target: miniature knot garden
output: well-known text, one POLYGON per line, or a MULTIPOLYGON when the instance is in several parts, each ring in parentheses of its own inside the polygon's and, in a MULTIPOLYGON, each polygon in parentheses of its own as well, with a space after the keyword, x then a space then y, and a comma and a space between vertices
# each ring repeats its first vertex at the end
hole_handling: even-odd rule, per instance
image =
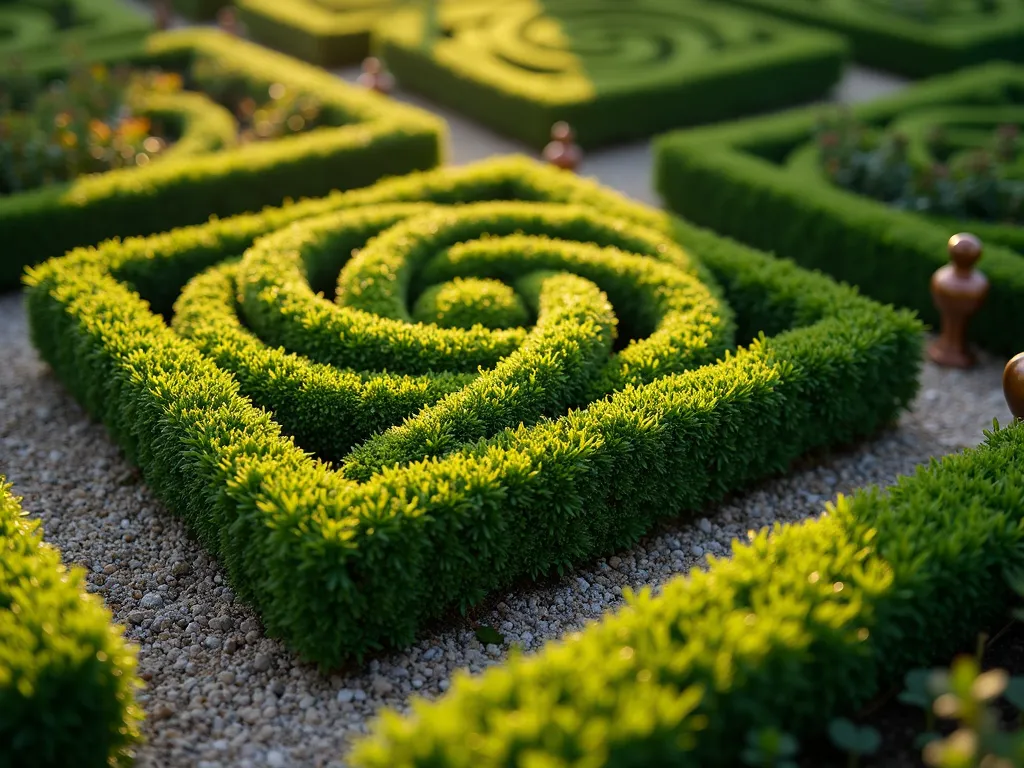
POLYGON ((214 30, 190 30, 154 34, 105 55, 81 53, 69 68, 63 53, 53 51, 0 71, 0 236, 9 246, 0 257, 0 290, 16 286, 25 265, 115 236, 141 235, 280 203, 288 197, 314 196, 371 183, 379 178, 434 166, 439 158, 442 121, 412 108, 375 98, 312 67, 214 30))
POLYGON ((475 1, 440 4, 432 10, 412 5, 387 15, 374 31, 374 42, 401 85, 461 111, 503 133, 541 149, 549 139, 552 123, 566 120, 577 130, 581 146, 590 147, 648 135, 667 128, 734 116, 743 111, 782 106, 821 96, 838 78, 845 52, 842 42, 832 37, 713 3, 647 0, 625 3, 615 0, 516 0, 500 3, 475 1))
POLYGON ((0 61, 5 62, 13 58, 23 60, 61 48, 71 47, 77 50, 90 50, 109 45, 128 43, 151 30, 153 23, 144 15, 115 0, 0 0, 0 61))
POLYGON ((657 186, 669 205, 682 215, 754 245, 788 255, 808 267, 819 268, 858 286, 877 299, 916 309, 926 321, 937 326, 939 321, 928 288, 930 277, 948 259, 946 243, 954 233, 969 229, 986 245, 979 267, 993 286, 985 305, 972 323, 979 340, 993 352, 1014 353, 1024 342, 1017 318, 1024 301, 1024 159, 1019 128, 1024 124, 1024 67, 998 63, 935 78, 892 97, 842 112, 818 107, 674 134, 661 139, 657 152, 657 186))
POLYGON ((31 270, 27 298, 33 341, 72 391, 111 431, 167 504, 184 517, 226 569, 236 592, 259 610, 266 627, 304 657, 329 667, 379 648, 409 643, 424 625, 521 579, 539 577, 634 542, 659 516, 684 514, 787 465, 806 451, 867 435, 893 418, 915 393, 922 327, 907 313, 878 305, 856 292, 638 205, 570 174, 519 157, 407 176, 331 197, 71 253, 31 270))

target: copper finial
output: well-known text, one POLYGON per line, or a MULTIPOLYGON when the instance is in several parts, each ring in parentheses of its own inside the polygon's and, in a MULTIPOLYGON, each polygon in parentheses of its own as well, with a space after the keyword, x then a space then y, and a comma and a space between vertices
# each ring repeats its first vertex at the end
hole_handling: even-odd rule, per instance
POLYGON ((975 364, 976 358, 969 346, 967 338, 967 328, 969 320, 982 306, 988 294, 989 284, 987 278, 974 267, 982 255, 983 246, 979 238, 967 233, 959 233, 948 240, 948 250, 951 262, 935 272, 931 281, 931 290, 934 302, 939 311, 941 322, 940 334, 929 346, 927 351, 931 360, 940 366, 962 368, 969 368, 975 364))
POLYGON ((1019 353, 1008 362, 1003 372, 1003 384, 1004 396, 1012 415, 1018 420, 1024 420, 1024 353, 1019 353))
POLYGON ((363 60, 362 67, 362 72, 357 79, 358 84, 373 91, 386 95, 391 93, 394 87, 394 79, 384 66, 383 62, 379 58, 370 56, 363 60))
POLYGON ((550 143, 543 149, 543 157, 549 163, 564 170, 575 171, 578 167, 582 160, 582 151, 575 143, 575 134, 569 124, 563 121, 559 121, 552 126, 550 143))

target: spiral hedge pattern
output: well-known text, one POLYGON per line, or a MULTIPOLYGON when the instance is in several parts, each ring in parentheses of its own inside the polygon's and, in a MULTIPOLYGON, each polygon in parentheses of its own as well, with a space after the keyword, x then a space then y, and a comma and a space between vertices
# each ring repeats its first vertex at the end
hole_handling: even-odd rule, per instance
POLYGON ((484 0, 460 0, 440 4, 436 20, 415 4, 385 16, 375 30, 375 44, 403 86, 419 91, 507 134, 542 148, 550 139, 551 125, 558 120, 569 120, 584 147, 644 136, 672 127, 720 119, 763 108, 777 107, 821 96, 839 77, 845 50, 843 43, 830 35, 802 29, 759 15, 709 2, 676 2, 672 0, 510 0, 498 4, 484 0))
POLYGON ((685 225, 676 239, 668 218, 575 177, 518 157, 386 181, 363 190, 71 254, 37 268, 29 277, 28 304, 34 343, 88 409, 104 421, 162 498, 185 518, 225 566, 237 593, 257 606, 267 628, 307 658, 328 666, 379 647, 408 643, 425 622, 477 602, 490 592, 629 545, 660 516, 682 514, 786 466, 809 449, 864 436, 894 417, 915 393, 921 328, 911 316, 873 303, 827 280, 685 225), (489 328, 448 303, 442 323, 422 323, 411 316, 422 299, 436 310, 438 294, 463 295, 474 282, 485 281, 484 297, 504 296, 489 328))
POLYGON ((124 639, 100 599, 85 592, 85 572, 79 568, 66 569, 56 548, 43 543, 39 522, 29 521, 4 477, 0 474, 0 768, 64 768, 69 765, 98 768, 131 764, 130 748, 139 740, 140 709, 136 705, 135 651, 124 639))

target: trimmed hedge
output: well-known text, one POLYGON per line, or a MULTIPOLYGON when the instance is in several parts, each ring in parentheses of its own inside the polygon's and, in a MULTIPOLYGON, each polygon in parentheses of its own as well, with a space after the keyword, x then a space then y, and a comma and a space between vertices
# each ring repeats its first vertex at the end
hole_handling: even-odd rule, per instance
POLYGON ((139 740, 138 725, 142 715, 135 702, 135 650, 126 643, 100 598, 85 593, 83 569, 63 566, 59 551, 43 542, 39 522, 27 520, 4 477, 0 475, 0 768, 64 768, 71 765, 87 768, 131 764, 131 746, 139 740))
POLYGON ((436 26, 424 18, 425 9, 412 6, 393 12, 375 29, 375 45, 403 86, 462 112, 497 131, 541 149, 550 139, 553 122, 565 119, 575 129, 580 146, 590 147, 644 137, 669 128, 704 123, 808 101, 823 96, 840 78, 847 50, 839 38, 710 1, 640 0, 624 5, 604 0, 508 0, 466 0, 441 5, 436 26))
POLYGON ((394 11, 396 4, 395 0, 360 0, 354 3, 350 0, 289 0, 283 3, 272 0, 236 0, 235 4, 240 18, 246 26, 248 35, 255 41, 326 68, 332 68, 357 63, 370 54, 371 31, 378 22, 394 11))
POLYGON ((328 667, 376 648, 408 644, 424 623, 525 577, 537 577, 631 544, 660 516, 690 512, 752 481, 783 470, 802 453, 866 436, 895 417, 915 394, 923 330, 911 314, 877 304, 840 285, 691 226, 680 230, 675 244, 669 218, 575 176, 521 157, 414 175, 280 209, 73 252, 29 272, 27 298, 33 343, 90 413, 104 422, 159 496, 186 521, 226 569, 237 594, 256 606, 268 630, 305 657, 328 667), (532 329, 414 325, 407 310, 425 289, 462 277, 489 278, 513 285, 536 321, 532 329))
MULTIPOLYGON (((806 267, 818 269, 858 286, 876 300, 916 309, 925 321, 936 326, 939 319, 928 288, 933 271, 948 262, 947 239, 958 230, 974 231, 985 239, 985 252, 979 266, 991 282, 991 291, 982 310, 971 322, 971 336, 983 346, 997 353, 1012 354, 1024 346, 1024 326, 1019 322, 1024 301, 1024 255, 1011 249, 1024 246, 1020 227, 985 223, 945 221, 899 210, 832 185, 810 162, 792 161, 812 139, 816 123, 825 112, 820 106, 708 128, 674 133, 657 139, 655 150, 656 187, 668 207, 695 222, 764 249, 784 254, 806 267)), ((855 117, 877 128, 947 111, 952 123, 971 111, 988 115, 993 107, 1024 106, 1024 66, 993 64, 938 78, 913 87, 893 97, 852 108, 855 117)))
MULTIPOLYGON (((980 10, 982 3, 963 0, 949 3, 939 18, 929 21, 902 13, 888 0, 728 0, 736 5, 772 13, 793 21, 831 30, 843 35, 851 43, 854 59, 865 65, 912 77, 926 77, 988 62, 1002 60, 1024 62, 1024 8, 1017 2, 993 2, 989 11, 980 10)), ((935 7, 940 3, 921 3, 935 7)))
POLYGON ((823 734, 832 717, 853 714, 910 669, 949 657, 981 627, 1005 617, 1012 598, 1002 571, 1024 563, 1024 422, 989 434, 984 446, 922 467, 886 490, 866 489, 827 507, 827 517, 763 531, 744 544, 734 543, 731 558, 711 559, 711 568, 669 582, 655 598, 647 588, 636 596, 626 592, 628 606, 528 658, 517 657, 474 678, 462 672, 439 703, 414 702, 410 717, 387 713, 369 738, 358 744, 350 761, 362 768, 488 768, 500 766, 605 767, 680 765, 737 766, 749 731, 772 726, 801 738, 823 734))
POLYGON ((0 27, 5 33, 0 39, 0 61, 6 67, 12 60, 29 67, 37 57, 52 56, 54 51, 72 48, 88 51, 100 49, 107 45, 135 41, 153 29, 153 20, 117 0, 68 0, 71 22, 67 27, 61 26, 44 3, 27 0, 0 0, 0 27))
POLYGON ((215 19, 219 11, 224 7, 233 4, 230 0, 171 0, 174 10, 189 19, 199 21, 209 21, 215 19))
MULTIPOLYGON (((198 58, 215 69, 213 77, 231 76, 256 94, 279 82, 299 91, 316 95, 330 126, 300 134, 193 157, 166 157, 145 167, 113 171, 0 199, 0 239, 5 245, 0 261, 0 290, 14 288, 25 265, 116 236, 144 235, 207 220, 211 216, 225 216, 253 210, 291 198, 324 195, 332 190, 364 186, 384 177, 432 167, 441 162, 447 127, 438 118, 339 81, 323 71, 215 30, 200 29, 156 34, 136 43, 134 51, 120 50, 112 58, 140 65, 185 68, 198 58)), ((61 59, 36 60, 35 71, 51 74, 61 66, 61 59)))

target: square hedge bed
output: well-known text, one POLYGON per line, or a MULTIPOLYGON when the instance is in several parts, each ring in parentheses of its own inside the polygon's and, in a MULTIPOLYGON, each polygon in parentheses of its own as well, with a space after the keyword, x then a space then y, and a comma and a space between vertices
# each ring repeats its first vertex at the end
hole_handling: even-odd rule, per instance
MULTIPOLYGON (((331 68, 357 63, 371 53, 371 31, 378 22, 393 12, 399 4, 393 0, 289 0, 283 3, 276 0, 236 0, 235 6, 250 38, 260 43, 324 67, 331 68)), ((443 0, 447 2, 458 2, 462 0, 443 0)))
POLYGON ((850 288, 686 224, 674 233, 669 217, 580 178, 518 156, 389 180, 362 189, 153 236, 80 249, 29 271, 27 301, 33 343, 85 408, 105 425, 170 509, 181 515, 226 569, 236 592, 259 611, 269 632, 323 667, 412 641, 424 625, 525 578, 542 576, 632 544, 661 516, 688 514, 760 478, 781 472, 808 451, 861 439, 893 420, 916 393, 923 329, 910 313, 878 305, 850 288))
POLYGON ((983 628, 1006 623, 1015 600, 1003 573, 1024 566, 1024 421, 990 434, 982 447, 932 463, 886 489, 867 488, 828 507, 826 517, 758 532, 746 543, 734 542, 730 557, 711 559, 710 568, 667 583, 656 597, 646 588, 638 595, 626 592, 627 606, 529 657, 513 656, 508 663, 473 677, 461 672, 439 702, 414 701, 409 715, 388 712, 347 759, 358 768, 502 768, 515 765, 565 766, 582 764, 596 768, 639 766, 694 766, 724 768, 750 764, 744 755, 750 734, 771 728, 812 744, 823 741, 832 717, 851 717, 901 681, 909 670, 947 662, 983 628))
POLYGON ((120 0, 67 0, 66 7, 54 0, 10 0, 0 3, 0 61, 6 66, 13 61, 28 66, 38 56, 52 55, 53 51, 71 49, 88 51, 108 44, 136 40, 153 29, 153 22, 149 17, 129 7, 120 0))
POLYGON ((977 0, 953 0, 943 3, 927 0, 920 3, 903 0, 728 0, 737 5, 774 14, 787 19, 840 33, 849 41, 855 60, 867 66, 911 77, 927 77, 991 61, 1024 61, 1024 5, 1014 0, 997 0, 987 3, 977 0))
POLYGON ((111 616, 100 598, 85 592, 85 570, 63 566, 59 551, 43 542, 39 523, 28 520, 4 478, 0 474, 0 765, 4 768, 45 768, 129 766, 131 748, 139 739, 139 724, 142 714, 135 701, 135 688, 141 684, 135 675, 135 649, 124 642, 120 627, 111 624, 111 616))
MULTIPOLYGON (((382 177, 433 167, 441 161, 447 133, 443 121, 428 114, 350 85, 314 67, 212 29, 161 32, 91 59, 110 63, 129 62, 139 67, 188 72, 194 63, 203 63, 206 81, 191 70, 200 84, 232 82, 251 95, 266 94, 272 84, 283 84, 298 94, 314 95, 321 107, 326 125, 303 133, 249 144, 238 144, 233 114, 199 91, 185 91, 169 110, 183 123, 181 138, 162 159, 147 166, 115 170, 0 198, 0 241, 5 245, 0 260, 0 290, 16 287, 24 266, 61 254, 74 247, 98 243, 111 237, 149 234, 280 203, 289 198, 320 196, 333 190, 365 186, 382 177)), ((56 77, 67 64, 61 55, 34 59, 32 72, 56 77)))
POLYGON ((847 52, 839 38, 710 1, 640 0, 626 4, 604 0, 464 0, 440 5, 437 19, 414 5, 392 13, 376 27, 374 45, 404 87, 457 110, 499 132, 541 149, 550 139, 553 122, 569 121, 584 148, 641 138, 669 128, 709 122, 813 100, 824 95, 839 79, 847 52))
MULTIPOLYGON (((1019 322, 1024 301, 1024 228, 1014 225, 927 217, 895 208, 835 186, 821 170, 813 137, 819 119, 828 113, 819 106, 771 116, 670 134, 657 140, 655 151, 656 186, 667 206, 688 219, 766 250, 774 251, 857 286, 877 300, 914 309, 930 324, 938 325, 938 317, 930 293, 930 279, 935 270, 948 262, 947 239, 963 229, 981 236, 986 248, 978 267, 991 280, 991 290, 982 311, 971 320, 971 335, 984 347, 998 353, 1013 354, 1024 346, 1024 326, 1019 322)), ((1024 67, 1007 64, 991 64, 928 80, 890 98, 852 108, 852 114, 869 127, 901 129, 913 151, 931 126, 973 127, 1019 121, 1024 113, 1024 67)))

